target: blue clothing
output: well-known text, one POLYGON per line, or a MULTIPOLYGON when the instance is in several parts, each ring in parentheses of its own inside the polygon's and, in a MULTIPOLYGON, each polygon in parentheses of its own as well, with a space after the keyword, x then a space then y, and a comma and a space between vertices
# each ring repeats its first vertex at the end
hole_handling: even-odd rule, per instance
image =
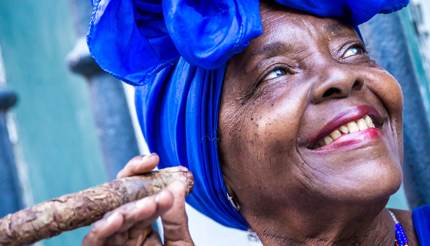
MULTIPOLYGON (((177 0, 94 0, 94 8, 87 40, 90 51, 100 67, 122 80, 135 86, 136 90, 136 109, 143 133, 150 150, 160 154, 160 168, 182 164, 193 172, 195 179, 194 191, 187 197, 187 202, 201 212, 223 225, 244 230, 248 229, 247 223, 238 211, 229 203, 218 156, 217 132, 219 103, 226 64, 231 57, 246 48, 251 40, 262 33, 262 27, 258 0, 207 0, 203 1, 177 0)), ((339 18, 355 27, 379 13, 388 13, 406 6, 409 0, 277 0, 278 3, 288 8, 299 10, 318 16, 339 18)))
POLYGON ((412 218, 415 231, 420 245, 424 246, 426 245, 430 245, 430 205, 429 205, 417 208, 412 211, 412 218))

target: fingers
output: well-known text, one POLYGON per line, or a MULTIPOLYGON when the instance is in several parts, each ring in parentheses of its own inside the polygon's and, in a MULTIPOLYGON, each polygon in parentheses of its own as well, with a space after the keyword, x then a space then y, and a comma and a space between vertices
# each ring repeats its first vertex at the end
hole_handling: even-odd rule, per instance
POLYGON ((191 238, 188 227, 188 218, 185 209, 185 205, 186 187, 183 182, 174 182, 173 184, 169 185, 168 190, 170 190, 174 197, 173 203, 170 209, 165 213, 161 216, 163 227, 164 235, 164 239, 165 245, 171 246, 176 245, 194 245, 191 238))
POLYGON ((173 203, 174 197, 170 191, 164 190, 157 195, 145 198, 136 202, 130 203, 120 208, 119 212, 122 213, 125 218, 121 231, 127 230, 137 223, 140 223, 140 226, 143 227, 149 226, 159 216, 164 213, 172 207, 173 203))
POLYGON ((121 178, 131 176, 142 174, 152 171, 157 165, 159 162, 159 158, 157 154, 153 153, 148 155, 142 156, 137 156, 131 159, 121 171, 117 174, 117 178, 121 178))
POLYGON ((116 232, 117 231, 118 231, 123 223, 123 218, 121 214, 117 213, 114 212, 109 216, 105 219, 103 219, 95 223, 92 228, 90 232, 85 237, 82 245, 87 246, 100 246, 105 244, 106 239, 116 232))
MULTIPOLYGON (((148 233, 142 228, 148 228, 157 217, 161 216, 163 223, 165 242, 166 245, 194 245, 191 239, 188 228, 188 221, 185 209, 185 203, 186 187, 184 183, 180 182, 175 182, 157 195, 148 197, 135 202, 129 203, 118 208, 101 220, 94 224, 88 235, 84 238, 83 245, 140 245, 142 241, 147 245, 161 245, 160 240, 157 233, 148 233)), ((155 168, 159 162, 159 157, 155 154, 144 156, 139 156, 131 159, 123 169, 118 173, 117 177, 119 178, 137 175, 149 172, 155 168)))
POLYGON ((105 218, 95 223, 87 236, 84 238, 83 245, 87 246, 114 245, 123 245, 130 241, 135 241, 140 237, 135 234, 139 234, 134 230, 138 230, 141 228, 150 227, 153 222, 158 217, 163 214, 171 208, 173 204, 174 198, 173 194, 169 190, 165 190, 156 195, 148 197, 122 206, 116 209, 105 218))

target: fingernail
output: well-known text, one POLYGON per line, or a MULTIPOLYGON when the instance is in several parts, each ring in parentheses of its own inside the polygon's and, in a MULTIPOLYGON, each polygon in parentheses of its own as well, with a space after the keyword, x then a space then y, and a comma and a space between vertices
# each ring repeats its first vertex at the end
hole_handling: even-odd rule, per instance
POLYGON ((155 198, 156 203, 159 203, 160 198, 162 193, 166 191, 162 191, 156 195, 155 198))
POLYGON ((153 159, 159 156, 158 155, 158 154, 154 152, 150 154, 150 158, 153 159))
POLYGON ((149 202, 147 199, 142 199, 136 202, 136 207, 139 208, 147 207, 149 202))
POLYGON ((142 162, 151 160, 153 157, 154 159, 155 153, 151 153, 147 155, 142 155, 140 159, 141 162, 142 160, 142 162))
POLYGON ((121 216, 118 212, 115 212, 107 218, 107 223, 110 224, 121 216))

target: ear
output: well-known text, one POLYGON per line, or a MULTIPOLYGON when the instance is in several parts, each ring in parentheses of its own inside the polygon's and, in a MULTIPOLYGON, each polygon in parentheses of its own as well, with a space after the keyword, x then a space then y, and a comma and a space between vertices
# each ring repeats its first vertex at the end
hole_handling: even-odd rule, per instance
POLYGON ((228 183, 226 181, 227 193, 227 198, 230 202, 233 207, 238 211, 240 210, 240 205, 238 201, 237 197, 228 183))

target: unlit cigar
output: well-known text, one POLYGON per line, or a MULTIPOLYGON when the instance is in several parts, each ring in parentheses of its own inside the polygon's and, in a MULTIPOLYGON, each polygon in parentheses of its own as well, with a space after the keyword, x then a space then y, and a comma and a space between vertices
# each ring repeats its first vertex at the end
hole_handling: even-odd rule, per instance
POLYGON ((75 193, 69 194, 47 201, 41 203, 34 206, 3 217, 0 221, 0 245, 21 245, 33 243, 43 239, 57 235, 65 231, 71 230, 88 225, 102 218, 104 214, 117 208, 124 204, 149 196, 156 194, 173 182, 180 181, 186 184, 188 194, 191 190, 193 185, 193 176, 185 167, 174 167, 152 172, 144 175, 123 178, 75 193))

